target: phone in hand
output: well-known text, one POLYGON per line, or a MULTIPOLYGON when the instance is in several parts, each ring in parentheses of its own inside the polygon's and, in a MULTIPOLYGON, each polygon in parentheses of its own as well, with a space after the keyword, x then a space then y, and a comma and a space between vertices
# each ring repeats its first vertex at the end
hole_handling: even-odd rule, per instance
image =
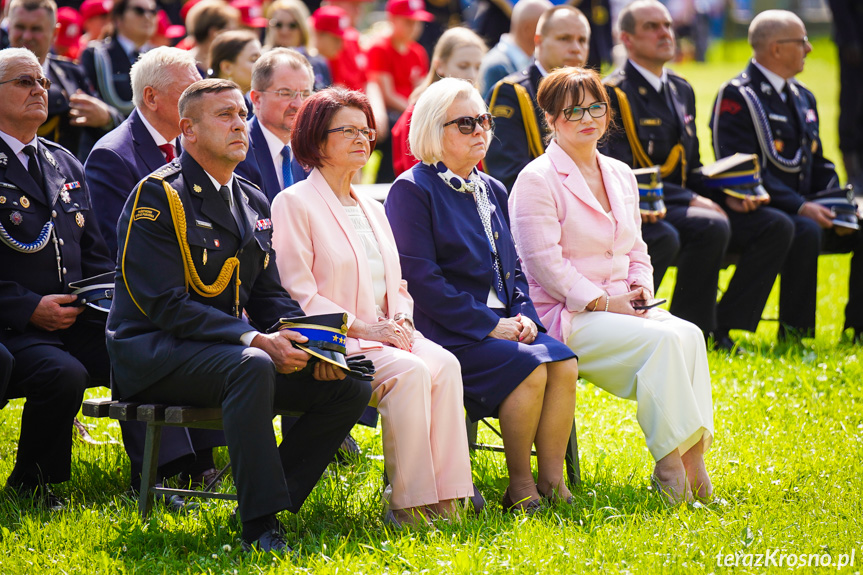
POLYGON ((632 300, 631 304, 634 310, 648 310, 663 304, 668 300, 664 299, 655 299, 653 300, 632 300))

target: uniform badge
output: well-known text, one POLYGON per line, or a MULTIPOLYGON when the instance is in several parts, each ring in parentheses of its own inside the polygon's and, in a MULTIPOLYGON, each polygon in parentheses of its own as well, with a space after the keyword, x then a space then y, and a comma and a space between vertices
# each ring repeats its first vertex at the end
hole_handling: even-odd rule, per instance
POLYGON ((51 153, 50 153, 46 148, 43 153, 43 154, 48 161, 53 167, 57 167, 57 165, 56 161, 51 153))
POLYGON ((194 186, 193 184, 193 191, 197 193, 201 193, 202 191, 202 189, 200 185, 195 184, 194 186))
POLYGON ((75 217, 76 223, 79 227, 83 228, 85 224, 85 220, 84 216, 81 212, 77 212, 75 217))
POLYGON ((155 221, 160 216, 160 211, 153 208, 147 207, 139 207, 135 209, 132 217, 132 221, 144 220, 155 221))
POLYGON ((815 111, 815 110, 811 108, 807 110, 805 119, 806 123, 814 123, 818 121, 817 115, 815 111))
POLYGON ((62 190, 59 195, 60 199, 65 203, 69 203, 71 202, 71 198, 69 192, 66 190, 62 190))
POLYGON ((774 142, 774 146, 775 150, 779 153, 782 153, 784 149, 784 141, 777 138, 774 142))
POLYGON ((19 201, 21 206, 26 209, 30 207, 30 203, 29 199, 25 196, 21 196, 20 200, 19 201))
POLYGON ((5 202, 7 201, 5 196, 0 196, 0 205, 7 203, 5 202))
POLYGON ((268 266, 270 258, 270 254, 268 252, 265 256, 263 266, 265 270, 268 266))
POLYGON ((773 91, 772 87, 769 83, 765 82, 761 82, 760 87, 762 92, 768 96, 772 95, 773 91))
POLYGON ((205 265, 207 264, 208 258, 208 252, 206 248, 204 248, 203 251, 202 260, 202 264, 205 265))
POLYGON ((639 86, 638 89, 639 95, 643 96, 647 95, 647 90, 645 87, 641 86, 639 86))
POLYGON ((265 218, 256 221, 255 226, 255 231, 262 231, 272 229, 273 226, 270 218, 265 218))
POLYGON ((811 151, 813 154, 816 153, 816 152, 818 148, 818 144, 817 140, 813 140, 812 143, 811 147, 811 151))
POLYGON ((8 158, 5 154, 5 153, 0 152, 0 165, 5 166, 8 164, 8 158))
POLYGON ((23 221, 23 217, 21 213, 17 211, 13 211, 10 216, 10 220, 13 224, 17 226, 21 224, 23 221))
POLYGON ((220 246, 220 241, 219 239, 215 239, 213 240, 215 248, 219 248, 220 246))
POLYGON ((75 181, 68 183, 64 184, 64 190, 72 190, 81 188, 81 185, 79 181, 75 181))

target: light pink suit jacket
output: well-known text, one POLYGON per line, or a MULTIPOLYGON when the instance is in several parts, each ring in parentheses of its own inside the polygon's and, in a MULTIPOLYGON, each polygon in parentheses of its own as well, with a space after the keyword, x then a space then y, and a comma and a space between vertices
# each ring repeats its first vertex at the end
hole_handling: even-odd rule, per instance
MULTIPOLYGON (((368 324, 378 322, 371 275, 365 250, 344 209, 320 172, 315 168, 308 178, 279 193, 272 204, 273 242, 282 283, 308 315, 348 312, 348 328, 357 317, 368 324)), ((360 197, 352 191, 352 195, 368 218, 380 248, 385 268, 387 315, 391 320, 398 312, 413 314, 413 302, 402 276, 396 244, 383 208, 378 202, 360 197)), ((380 342, 347 338, 347 355, 384 347, 380 342)))
POLYGON ((590 190, 575 163, 556 141, 552 141, 545 154, 529 163, 518 176, 509 199, 512 230, 529 284, 531 297, 541 320, 551 335, 564 343, 569 339, 573 314, 583 312, 588 303, 605 294, 620 295, 640 285, 653 293, 652 268, 646 245, 642 239, 637 183, 629 167, 617 160, 598 153, 599 163, 615 226, 590 190))

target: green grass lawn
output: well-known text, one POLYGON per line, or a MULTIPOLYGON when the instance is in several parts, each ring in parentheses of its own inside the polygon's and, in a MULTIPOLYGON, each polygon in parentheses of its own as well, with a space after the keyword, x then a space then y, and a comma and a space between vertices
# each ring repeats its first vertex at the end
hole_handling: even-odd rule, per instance
MULTIPOLYGON (((863 489, 863 373, 858 356, 863 349, 840 341, 849 263, 848 256, 827 256, 820 263, 817 337, 801 348, 786 348, 775 344, 775 322, 763 321, 756 334, 735 334, 759 354, 744 359, 711 352, 716 437, 707 459, 716 490, 716 503, 668 509, 647 487, 652 464, 637 424, 634 404, 614 398, 585 383, 580 385, 577 412, 583 481, 574 506, 552 508, 530 518, 502 515, 499 502, 507 481, 502 455, 477 452, 473 457, 474 479, 490 503, 482 515, 422 532, 393 532, 381 520, 382 463, 379 432, 361 428, 357 433, 365 457, 353 467, 332 467, 298 515, 282 514, 297 555, 286 558, 240 552, 239 527, 230 517, 234 506, 225 502, 206 503, 197 513, 173 514, 158 508, 146 523, 138 519, 135 502, 125 495, 129 465, 119 444, 94 447, 75 442, 72 480, 56 490, 71 501, 67 510, 54 514, 31 507, 0 488, 0 573, 464 573, 634 573, 785 572, 789 567, 757 566, 741 555, 738 568, 717 565, 717 555, 771 553, 778 564, 780 554, 830 554, 834 561, 854 552, 855 564, 838 572, 860 572, 863 562, 862 493, 863 489)), ((832 46, 818 42, 804 78, 819 98, 825 147, 835 158, 836 73, 832 46)), ((705 129, 716 86, 742 68, 746 55, 737 45, 713 55, 737 54, 734 60, 678 67, 696 85, 704 159, 712 158, 705 129)), ((4 482, 13 465, 22 404, 18 399, 0 412, 0 481, 4 482)), ((97 440, 120 439, 117 423, 90 419, 97 440)), ((776 317, 776 293, 765 310, 765 317, 776 317)), ((838 571, 834 568, 800 568, 799 573, 838 571)), ((663 283, 661 295, 669 296, 673 275, 663 283)), ((88 396, 106 395, 104 389, 95 389, 88 396)))

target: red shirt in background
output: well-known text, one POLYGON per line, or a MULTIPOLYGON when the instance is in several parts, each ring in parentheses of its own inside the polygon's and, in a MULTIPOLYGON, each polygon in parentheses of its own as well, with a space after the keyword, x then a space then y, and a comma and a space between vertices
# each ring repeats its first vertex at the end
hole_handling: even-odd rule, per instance
POLYGON ((386 37, 378 41, 368 49, 368 67, 369 71, 388 73, 392 76, 395 92, 408 99, 414 88, 418 85, 428 72, 429 66, 428 56, 420 44, 413 42, 408 43, 405 53, 397 52, 392 45, 390 37, 386 37))
POLYGON ((365 91, 367 82, 367 59, 366 55, 359 46, 359 33, 355 28, 350 28, 345 33, 343 40, 343 49, 336 59, 328 61, 332 77, 333 85, 340 85, 352 90, 365 91))

